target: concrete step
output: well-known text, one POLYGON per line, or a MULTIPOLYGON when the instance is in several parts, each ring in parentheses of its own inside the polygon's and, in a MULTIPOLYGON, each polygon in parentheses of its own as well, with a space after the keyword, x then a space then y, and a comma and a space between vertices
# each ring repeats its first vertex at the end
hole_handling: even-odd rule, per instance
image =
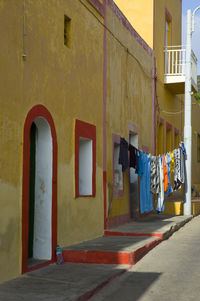
POLYGON ((105 236, 95 239, 79 244, 64 248, 63 249, 64 262, 88 263, 109 264, 125 264, 132 265, 139 261, 142 257, 162 241, 160 237, 138 236, 135 237, 131 236, 105 236))
POLYGON ((65 262, 81 263, 114 264, 124 264, 133 265, 137 262, 152 249, 165 239, 166 239, 186 223, 192 219, 192 215, 188 217, 184 216, 171 216, 157 215, 155 214, 136 220, 112 229, 106 230, 104 236, 78 244, 63 248, 63 256, 65 262))
POLYGON ((0 285, 0 301, 20 301, 24 300, 33 301, 37 300, 50 301, 87 301, 106 285, 126 272, 131 267, 126 265, 108 265, 90 264, 64 263, 66 264, 59 265, 53 264, 35 271, 27 273, 15 279, 6 282, 0 285))
POLYGON ((105 233, 107 235, 111 235, 111 236, 115 235, 122 236, 141 236, 158 237, 162 239, 166 239, 172 234, 180 228, 186 223, 191 220, 193 216, 185 216, 181 215, 181 216, 158 214, 153 214, 137 219, 125 224, 112 229, 106 230, 105 233))

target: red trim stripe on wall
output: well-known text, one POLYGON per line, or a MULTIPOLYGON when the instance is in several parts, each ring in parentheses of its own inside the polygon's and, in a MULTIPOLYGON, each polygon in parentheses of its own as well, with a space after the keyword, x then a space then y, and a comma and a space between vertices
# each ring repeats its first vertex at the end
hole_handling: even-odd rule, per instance
POLYGON ((103 55, 104 53, 103 62, 103 185, 104 205, 104 229, 106 229, 107 225, 107 141, 106 120, 106 116, 107 96, 107 31, 106 26, 107 26, 106 5, 106 0, 103 0, 104 14, 104 27, 103 48, 103 55))
POLYGON ((102 3, 98 0, 88 0, 93 7, 99 12, 102 17, 104 17, 104 8, 102 3))

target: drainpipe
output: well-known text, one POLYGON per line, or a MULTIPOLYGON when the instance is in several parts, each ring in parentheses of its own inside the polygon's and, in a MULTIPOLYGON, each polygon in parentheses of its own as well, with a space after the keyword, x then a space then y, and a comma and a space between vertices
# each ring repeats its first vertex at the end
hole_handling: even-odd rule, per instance
POLYGON ((103 56, 104 54, 103 63, 103 185, 104 205, 104 230, 106 230, 107 226, 107 137, 106 120, 106 116, 107 96, 107 86, 106 82, 107 78, 107 31, 106 27, 107 23, 106 8, 106 0, 103 0, 104 16, 104 26, 103 47, 103 56))
POLYGON ((187 10, 187 31, 186 52, 186 62, 185 83, 185 112, 184 133, 184 142, 186 150, 187 157, 186 160, 186 171, 185 196, 184 211, 184 215, 191 215, 191 142, 192 138, 191 115, 191 54, 192 32, 191 21, 192 19, 191 14, 191 10, 187 10))
POLYGON ((156 153, 156 82, 157 78, 156 73, 156 65, 154 51, 152 53, 152 154, 155 155, 156 153))

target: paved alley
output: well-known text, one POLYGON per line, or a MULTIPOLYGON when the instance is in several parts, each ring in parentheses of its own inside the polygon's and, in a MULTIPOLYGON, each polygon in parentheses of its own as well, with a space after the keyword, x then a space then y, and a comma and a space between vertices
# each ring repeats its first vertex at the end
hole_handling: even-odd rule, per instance
POLYGON ((200 300, 200 291, 199 287, 200 271, 200 241, 199 237, 200 231, 200 216, 198 216, 189 223, 187 224, 167 240, 163 242, 149 253, 126 273, 116 280, 112 282, 91 300, 96 301, 109 300, 122 301, 169 301, 200 300))
MULTIPOLYGON (((200 246, 198 234, 199 236, 200 216, 190 221, 192 217, 179 216, 181 217, 160 216, 154 215, 143 219, 111 230, 111 234, 116 233, 114 237, 109 235, 77 246, 72 246, 73 253, 76 248, 84 250, 85 254, 91 254, 91 248, 94 250, 104 250, 103 255, 104 260, 107 253, 116 255, 120 260, 120 255, 123 250, 124 256, 134 249, 141 261, 134 266, 126 264, 108 264, 68 263, 61 265, 54 264, 25 274, 20 277, 4 283, 0 285, 0 301, 17 301, 26 300, 33 301, 38 300, 59 301, 116 300, 183 300, 175 296, 183 291, 182 284, 185 290, 190 288, 193 293, 198 293, 191 285, 199 285, 196 279, 200 270, 200 265, 198 265, 198 259, 200 246), (147 247, 149 239, 165 239, 178 229, 181 229, 169 239, 164 241, 152 251, 148 254, 147 253, 152 249, 147 247), (138 232, 134 235, 141 235, 145 232, 145 236, 127 236, 128 234, 132 234, 133 229, 138 232), (147 236, 157 233, 161 238, 147 236), (172 289, 172 299, 169 299, 168 292, 172 289), (113 248, 113 244, 115 244, 116 253, 110 252, 113 248), (191 269, 193 274, 186 273, 191 269), (189 220, 190 222, 183 227, 189 220), (141 259, 146 253, 147 255, 141 259)), ((100 256, 98 252, 94 251, 96 256, 100 256)))

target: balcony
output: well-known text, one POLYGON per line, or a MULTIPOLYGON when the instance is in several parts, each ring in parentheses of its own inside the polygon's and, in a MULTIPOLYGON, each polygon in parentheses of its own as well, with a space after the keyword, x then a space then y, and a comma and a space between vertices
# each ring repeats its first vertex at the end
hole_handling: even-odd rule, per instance
MULTIPOLYGON (((186 50, 184 46, 169 46, 171 47, 166 47, 164 51, 165 53, 165 67, 164 82, 166 86, 166 87, 170 89, 172 93, 177 94, 184 94, 185 90, 185 72, 186 54, 186 50)), ((193 51, 192 52, 192 90, 193 92, 197 92, 197 59, 193 51)))

